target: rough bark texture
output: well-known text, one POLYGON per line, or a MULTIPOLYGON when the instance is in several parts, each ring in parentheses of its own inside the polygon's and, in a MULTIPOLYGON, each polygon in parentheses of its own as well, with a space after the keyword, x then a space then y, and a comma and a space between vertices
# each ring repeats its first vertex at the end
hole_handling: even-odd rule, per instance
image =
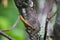
MULTIPOLYGON (((39 27, 43 28, 42 27, 44 28, 43 33, 44 31, 43 36, 44 38, 44 32, 45 34, 44 30, 45 32, 45 26, 47 25, 45 25, 47 18, 50 18, 52 14, 53 4, 54 6, 55 1, 53 0, 42 0, 44 1, 40 0, 14 0, 16 5, 19 10, 20 14, 26 19, 24 20, 28 20, 26 21, 31 24, 35 29, 32 29, 29 27, 30 26, 25 24, 26 30, 27 34, 28 32, 29 38, 31 40, 40 40, 40 36, 38 35, 39 31, 43 31, 39 29, 41 28, 39 27)), ((49 27, 50 27, 50 26, 49 25, 49 27)), ((50 35, 49 34, 49 36, 50 36, 50 35)))
POLYGON ((26 30, 27 34, 28 32, 29 39, 26 40, 40 40, 40 38, 38 34, 38 33, 40 30, 40 24, 37 18, 36 10, 35 10, 33 6, 35 5, 31 4, 32 3, 34 2, 31 0, 24 0, 26 1, 22 0, 14 0, 18 9, 19 9, 20 14, 26 19, 24 20, 28 20, 26 21, 31 24, 35 29, 31 29, 31 28, 27 26, 30 26, 25 24, 26 30))

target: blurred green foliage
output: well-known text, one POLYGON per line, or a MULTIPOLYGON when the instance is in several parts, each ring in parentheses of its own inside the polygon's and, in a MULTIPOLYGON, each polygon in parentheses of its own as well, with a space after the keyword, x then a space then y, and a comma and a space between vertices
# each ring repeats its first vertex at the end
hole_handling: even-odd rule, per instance
MULTIPOLYGON (((12 26, 15 22, 17 18, 19 13, 17 8, 16 7, 14 3, 14 0, 8 0, 8 7, 5 8, 4 5, 3 6, 1 2, 0 5, 0 30, 8 29, 9 27, 13 27, 12 26)), ((25 28, 24 25, 21 20, 19 22, 13 30, 6 32, 5 33, 12 37, 14 40, 25 40, 25 30, 24 32, 25 28)), ((8 40, 6 38, 1 35, 0 36, 0 40, 8 40)))

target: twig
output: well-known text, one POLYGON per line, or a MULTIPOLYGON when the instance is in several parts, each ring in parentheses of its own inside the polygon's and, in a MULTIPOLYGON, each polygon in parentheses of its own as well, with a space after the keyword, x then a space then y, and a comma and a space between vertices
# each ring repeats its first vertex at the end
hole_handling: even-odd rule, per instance
POLYGON ((0 31, 0 35, 1 35, 5 37, 10 40, 13 40, 11 37, 4 33, 5 32, 0 31))
POLYGON ((24 19, 22 15, 20 15, 20 19, 25 23, 29 26, 27 27, 31 27, 29 28, 36 29, 29 23, 28 22, 28 21, 24 19))
POLYGON ((19 22, 20 18, 19 17, 19 15, 17 19, 15 22, 12 27, 7 29, 8 30, 0 30, 1 31, 6 32, 14 29, 19 22))

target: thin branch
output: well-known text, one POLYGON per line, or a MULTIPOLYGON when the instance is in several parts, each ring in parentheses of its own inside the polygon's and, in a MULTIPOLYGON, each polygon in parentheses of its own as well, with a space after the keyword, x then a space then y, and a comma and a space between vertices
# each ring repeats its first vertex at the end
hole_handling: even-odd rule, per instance
POLYGON ((19 17, 19 15, 17 19, 15 22, 12 27, 6 30, 0 30, 1 31, 5 32, 8 31, 13 30, 19 22, 20 18, 19 17))
POLYGON ((18 23, 20 18, 19 19, 19 15, 16 21, 11 28, 10 28, 6 30, 0 30, 0 35, 1 35, 9 39, 10 40, 12 40, 12 38, 3 32, 9 31, 15 28, 18 23))
POLYGON ((11 37, 4 33, 5 32, 0 31, 0 35, 1 35, 5 37, 10 40, 13 40, 11 37))

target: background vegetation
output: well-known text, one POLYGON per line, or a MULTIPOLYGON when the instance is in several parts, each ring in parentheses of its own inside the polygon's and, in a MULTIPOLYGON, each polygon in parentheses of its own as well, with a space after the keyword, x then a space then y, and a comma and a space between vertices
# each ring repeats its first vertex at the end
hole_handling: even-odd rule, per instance
MULTIPOLYGON (((0 2, 0 30, 5 30, 5 29, 8 29, 9 27, 12 27, 13 24, 14 24, 19 14, 18 9, 16 7, 14 3, 14 0, 5 0, 5 1, 4 0, 1 0, 1 2, 0 2), (7 1, 7 2, 6 1, 7 1), (6 2, 6 3, 5 3, 6 2)), ((14 40, 24 40, 25 39, 25 31, 24 30, 25 30, 24 26, 21 20, 19 21, 19 23, 16 25, 16 27, 12 30, 7 32, 5 32, 7 35, 11 36, 14 40)), ((0 40, 9 40, 1 35, 0 35, 0 40)))

